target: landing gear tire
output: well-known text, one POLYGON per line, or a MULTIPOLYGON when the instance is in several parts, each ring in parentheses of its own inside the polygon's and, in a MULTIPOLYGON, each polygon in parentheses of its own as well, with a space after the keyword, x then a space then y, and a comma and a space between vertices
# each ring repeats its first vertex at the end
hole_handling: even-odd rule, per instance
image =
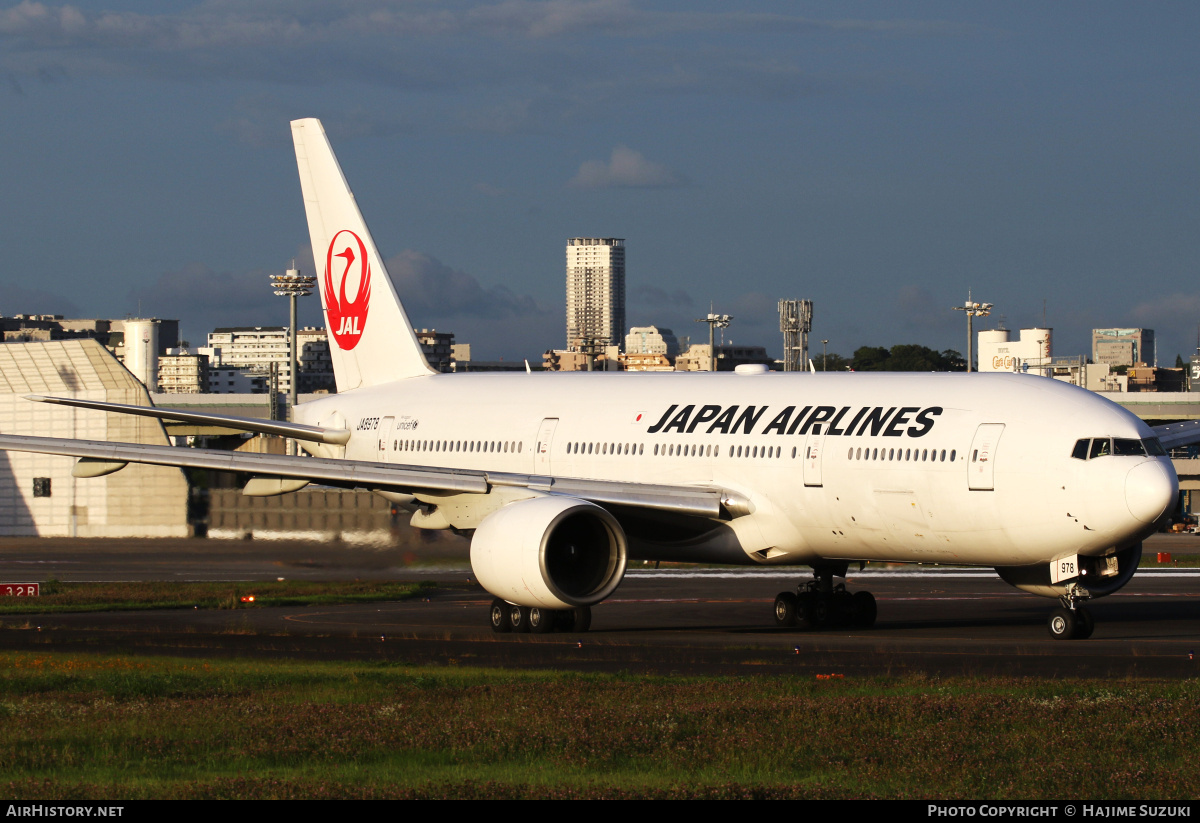
POLYGON ((775 598, 774 609, 776 625, 782 628, 795 627, 797 622, 797 595, 791 592, 782 592, 775 598))
POLYGON ((814 602, 816 597, 813 593, 805 591, 798 594, 797 597, 796 618, 795 623, 798 628, 805 629, 810 629, 814 627, 814 602))
POLYGON ((857 591, 852 596, 853 616, 851 621, 853 626, 860 628, 869 628, 874 625, 877 615, 877 605, 875 597, 869 591, 857 591))
POLYGON ((547 634, 554 631, 557 615, 555 611, 536 607, 529 607, 528 616, 529 632, 536 634, 547 634))
POLYGON ((590 628, 591 618, 591 609, 587 606, 564 610, 559 613, 557 624, 559 631, 574 633, 586 632, 590 628))
POLYGON ((529 608, 516 605, 510 605, 509 610, 509 618, 513 632, 519 633, 529 631, 529 608))
POLYGON ((1051 636, 1056 639, 1071 639, 1077 637, 1078 619, 1075 611, 1061 607, 1057 607, 1050 613, 1048 621, 1048 630, 1051 636))
POLYGON ((1075 611, 1076 616, 1075 639, 1088 639, 1092 635, 1095 626, 1093 618, 1089 610, 1084 607, 1077 607, 1075 611))
POLYGON ((489 614, 492 630, 497 633, 507 633, 512 631, 512 626, 509 616, 510 604, 501 599, 494 599, 491 604, 489 614))
POLYGON ((809 623, 814 628, 820 629, 829 626, 833 620, 833 604, 830 597, 817 594, 810 602, 810 610, 809 623))

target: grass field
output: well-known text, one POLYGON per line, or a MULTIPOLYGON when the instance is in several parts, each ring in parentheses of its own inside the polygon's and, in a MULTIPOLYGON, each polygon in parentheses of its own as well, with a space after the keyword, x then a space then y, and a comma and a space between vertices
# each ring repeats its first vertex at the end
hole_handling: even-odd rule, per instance
POLYGON ((1200 682, 1111 682, 954 679, 677 678, 414 667, 384 664, 188 660, 0 652, 0 784, 13 799, 519 797, 1037 798, 1193 798, 1199 795, 1200 682))

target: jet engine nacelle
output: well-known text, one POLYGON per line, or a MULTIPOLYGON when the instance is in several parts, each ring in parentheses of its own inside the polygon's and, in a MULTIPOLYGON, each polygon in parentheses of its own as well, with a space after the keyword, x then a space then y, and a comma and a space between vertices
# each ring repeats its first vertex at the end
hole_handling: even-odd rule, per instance
POLYGON ((1129 582, 1137 568, 1142 554, 1142 547, 1140 543, 1106 557, 1079 556, 1080 576, 1056 584, 1051 582, 1050 564, 1012 567, 997 567, 996 571, 1004 581, 1023 591, 1041 596, 1057 598, 1065 594, 1069 583, 1077 583, 1087 590, 1093 598, 1105 596, 1113 593, 1129 582), (1109 556, 1118 559, 1115 571, 1109 568, 1109 556))
POLYGON ((493 595, 515 604, 548 609, 562 609, 595 605, 613 593, 622 580, 627 565, 627 543, 623 529, 609 512, 597 505, 577 498, 548 496, 514 502, 487 516, 476 529, 471 542, 471 566, 480 584, 493 595))

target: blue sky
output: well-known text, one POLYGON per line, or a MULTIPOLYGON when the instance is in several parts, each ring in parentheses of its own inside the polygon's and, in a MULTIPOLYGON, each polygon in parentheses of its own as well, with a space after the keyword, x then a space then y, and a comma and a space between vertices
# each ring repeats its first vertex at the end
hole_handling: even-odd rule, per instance
MULTIPOLYGON (((124 2, 0 5, 0 285, 0 312, 177 316, 194 343, 215 325, 286 323, 286 302, 270 295, 265 276, 297 260, 313 270, 287 121, 308 115, 322 118, 415 325, 452 331, 480 357, 518 359, 564 344, 564 241, 576 235, 626 237, 629 322, 662 324, 700 339, 708 304, 736 317, 729 338, 780 353, 776 300, 783 297, 815 300, 814 340, 828 338, 830 351, 908 343, 965 350, 965 321, 952 309, 971 289, 1016 328, 1047 322, 1055 331, 1055 354, 1086 354, 1093 326, 1147 326, 1158 331, 1160 362, 1194 350, 1200 317, 1200 59, 1200 7, 1193 3, 638 3, 630 0, 459 2, 221 0, 201 3, 124 2)), ((317 298, 309 298, 301 319, 318 321, 317 298)))

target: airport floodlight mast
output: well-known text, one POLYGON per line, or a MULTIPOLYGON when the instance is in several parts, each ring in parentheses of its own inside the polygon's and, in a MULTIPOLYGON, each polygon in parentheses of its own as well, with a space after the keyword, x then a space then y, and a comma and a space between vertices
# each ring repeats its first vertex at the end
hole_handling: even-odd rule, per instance
POLYGON ((963 306, 952 307, 954 310, 965 311, 967 318, 967 348, 966 369, 968 373, 973 371, 973 318, 988 316, 993 307, 992 303, 981 303, 972 300, 970 291, 967 300, 963 306))
MULTIPOLYGON (((273 274, 269 276, 275 295, 290 297, 289 352, 289 375, 290 383, 288 420, 293 418, 293 410, 297 403, 298 395, 297 338, 297 297, 312 295, 316 282, 316 277, 312 275, 302 275, 293 262, 293 266, 283 274, 273 274)), ((289 454, 294 447, 294 441, 289 446, 289 454)))
POLYGON ((822 371, 827 371, 827 349, 828 339, 822 339, 823 351, 823 356, 822 371))
POLYGON ((715 372, 717 370, 714 337, 714 329, 718 327, 722 329, 728 328, 733 317, 729 315, 720 315, 713 312, 710 305, 710 311, 706 317, 696 319, 695 322, 703 322, 709 325, 710 370, 715 372))
POLYGON ((788 300, 782 299, 777 303, 780 320, 780 329, 784 338, 784 356, 783 361, 784 371, 805 371, 808 360, 808 335, 811 330, 813 303, 809 300, 788 300))

